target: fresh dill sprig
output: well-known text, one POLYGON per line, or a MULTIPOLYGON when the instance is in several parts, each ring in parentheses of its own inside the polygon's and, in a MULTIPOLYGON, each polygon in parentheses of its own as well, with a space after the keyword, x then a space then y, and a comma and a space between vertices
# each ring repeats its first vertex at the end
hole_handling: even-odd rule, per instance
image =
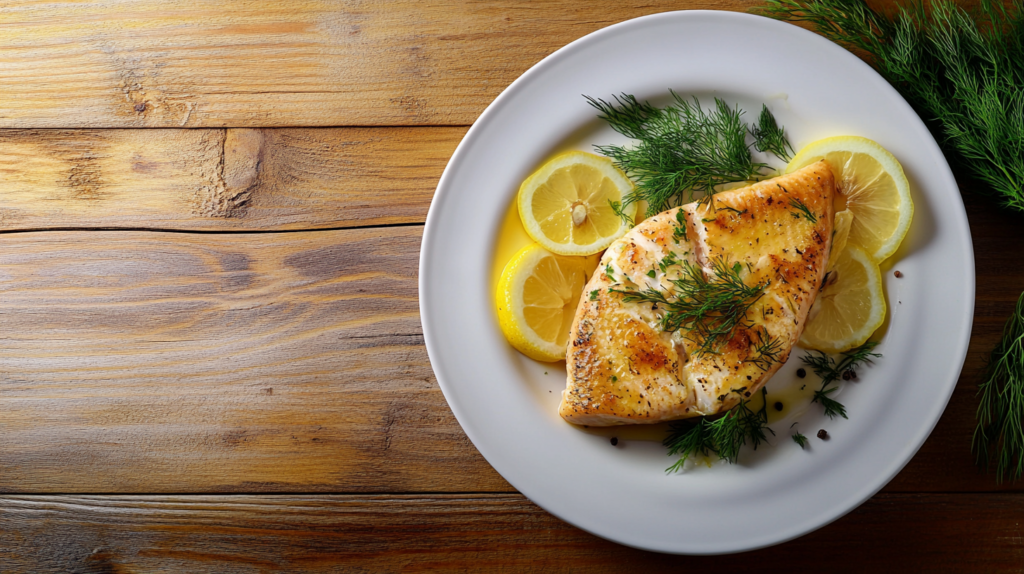
MULTIPOLYGON (((740 327, 750 327, 746 316, 750 308, 764 295, 769 282, 748 286, 741 277, 742 265, 738 263, 730 265, 723 256, 712 261, 712 274, 706 278, 701 268, 688 261, 682 261, 682 272, 679 277, 670 281, 671 286, 667 291, 651 288, 640 290, 629 288, 616 289, 611 287, 608 291, 622 294, 624 302, 648 302, 656 305, 662 310, 661 327, 666 333, 683 329, 685 336, 699 346, 692 352, 696 356, 718 353, 722 345, 729 341, 740 327)), ((775 347, 767 340, 763 346, 769 351, 775 347)))
POLYGON ((814 214, 808 207, 808 206, 801 201, 795 198, 790 198, 789 205, 797 211, 792 214, 794 218, 798 219, 803 217, 813 224, 817 222, 817 218, 814 214))
POLYGON ((806 448, 807 441, 807 437, 799 432, 794 433, 791 437, 801 448, 806 448))
POLYGON ((839 402, 827 396, 839 388, 829 386, 844 377, 844 373, 851 372, 859 364, 863 362, 871 363, 873 359, 883 355, 871 352, 877 346, 877 342, 870 341, 842 354, 842 359, 837 363, 835 359, 822 351, 810 351, 801 359, 803 363, 812 369, 815 374, 821 378, 821 384, 819 389, 815 391, 812 401, 822 404, 826 415, 831 419, 837 416, 848 418, 844 406, 839 402))
POLYGON ((1007 476, 1013 481, 1019 480, 1024 472, 1024 382, 1024 294, 1018 300, 1015 310, 1005 325, 1002 339, 993 351, 984 375, 985 380, 979 387, 978 394, 982 397, 977 412, 977 426, 973 434, 972 448, 979 466, 984 469, 990 468, 994 462, 997 482, 1001 482, 1007 476))
POLYGON ((827 389, 822 388, 814 391, 812 402, 817 402, 822 404, 825 415, 832 419, 838 416, 848 420, 844 405, 827 396, 838 389, 838 387, 832 387, 827 389))
POLYGON ((761 152, 769 152, 781 159, 788 162, 791 158, 793 150, 785 135, 784 129, 778 125, 774 116, 764 103, 757 124, 750 130, 754 140, 754 147, 761 152))
POLYGON ((1019 0, 1008 2, 982 0, 970 11, 948 0, 932 0, 927 10, 921 2, 901 7, 890 16, 870 8, 864 0, 767 0, 767 5, 754 11, 775 19, 809 23, 819 34, 848 48, 865 51, 873 65, 923 117, 955 160, 974 176, 991 187, 1005 205, 1024 212, 1024 4, 1019 0))
POLYGON ((609 200, 609 204, 614 214, 618 216, 623 223, 631 227, 634 226, 634 218, 623 211, 623 204, 617 201, 609 200))
POLYGON ((755 411, 750 408, 749 402, 741 399, 738 405, 718 418, 714 419, 703 417, 695 423, 691 422, 673 423, 670 427, 670 433, 662 443, 669 449, 668 455, 680 457, 665 471, 672 472, 680 470, 688 459, 698 454, 705 456, 714 454, 731 463, 736 463, 740 448, 749 442, 755 450, 767 439, 766 431, 774 435, 774 431, 767 427, 767 412, 766 389, 761 388, 761 396, 763 403, 760 409, 755 411))
POLYGON ((751 347, 753 351, 752 356, 743 361, 755 364, 761 370, 767 372, 773 364, 779 361, 780 356, 782 349, 782 342, 777 338, 770 336, 766 328, 760 326, 752 330, 755 334, 756 340, 751 340, 751 347))
MULTIPOLYGON (((612 102, 584 96, 614 130, 636 141, 630 146, 603 145, 595 146, 598 152, 608 157, 636 183, 635 189, 623 199, 623 206, 639 201, 647 201, 647 217, 694 200, 698 192, 709 198, 717 185, 738 181, 755 180, 764 176, 767 164, 753 162, 747 141, 748 127, 741 117, 743 112, 716 98, 714 107, 706 112, 695 97, 690 101, 670 90, 674 102, 662 109, 627 94, 612 97, 612 102)), ((780 127, 775 134, 761 136, 763 142, 779 137, 786 139, 780 127)))

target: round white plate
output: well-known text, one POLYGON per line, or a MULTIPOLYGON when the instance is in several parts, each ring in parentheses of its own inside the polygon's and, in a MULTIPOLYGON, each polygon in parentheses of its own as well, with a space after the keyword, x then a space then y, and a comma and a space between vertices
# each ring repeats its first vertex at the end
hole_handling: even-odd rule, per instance
MULTIPOLYGON (((880 76, 846 50, 798 27, 746 14, 695 11, 658 14, 611 26, 569 44, 530 69, 491 103, 462 141, 442 176, 427 219, 420 263, 420 306, 427 349, 435 374, 453 412, 479 451, 512 485, 544 509, 584 530, 626 545, 663 552, 707 554, 748 550, 792 539, 835 520, 877 492, 911 459, 937 422, 955 386, 967 349, 974 303, 974 260, 968 224, 958 188, 936 143, 912 109, 880 76), (916 212, 911 231, 895 259, 903 279, 884 274, 891 318, 874 366, 860 371, 860 381, 841 390, 850 420, 826 420, 816 404, 795 420, 811 442, 806 452, 789 439, 791 420, 776 424, 771 446, 743 450, 739 464, 696 467, 684 473, 665 474, 671 461, 659 443, 624 440, 614 448, 606 438, 576 430, 555 413, 565 381, 564 368, 532 362, 511 349, 499 331, 493 301, 490 270, 500 224, 522 180, 556 150, 623 141, 597 119, 582 94, 603 98, 622 93, 664 102, 668 89, 699 97, 705 106, 717 95, 746 109, 749 122, 767 102, 797 149, 818 138, 848 133, 877 140, 901 161, 912 184, 916 212), (826 442, 813 437, 818 428, 827 428, 832 438, 826 442)), ((803 352, 797 351, 776 378, 792 378, 803 352)))

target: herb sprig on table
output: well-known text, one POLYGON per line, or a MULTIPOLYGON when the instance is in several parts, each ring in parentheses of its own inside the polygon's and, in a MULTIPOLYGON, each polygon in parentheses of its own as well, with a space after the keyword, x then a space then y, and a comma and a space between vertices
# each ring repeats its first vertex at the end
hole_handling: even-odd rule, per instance
POLYGON ((716 98, 714 108, 705 112, 696 97, 691 102, 672 91, 673 103, 661 109, 627 94, 615 96, 610 101, 584 96, 615 131, 635 140, 635 144, 623 146, 605 145, 595 146, 598 152, 608 157, 635 182, 636 188, 613 210, 641 200, 647 202, 647 217, 694 200, 698 193, 710 197, 717 185, 739 181, 759 180, 765 176, 769 165, 752 161, 751 145, 760 151, 768 151, 788 162, 787 149, 792 149, 784 133, 767 107, 763 107, 756 127, 748 126, 741 116, 743 112, 716 98), (748 144, 748 134, 754 139, 748 144))
MULTIPOLYGON (((879 72, 905 97, 938 136, 953 162, 990 187, 1003 205, 1024 212, 1024 2, 1017 0, 1007 3, 985 0, 969 11, 948 0, 933 0, 926 9, 921 3, 899 9, 890 15, 873 10, 862 0, 767 0, 767 5, 754 11, 777 19, 808 23, 825 37, 851 49, 863 51, 879 72)), ((987 469, 994 460, 997 482, 1009 474, 1014 481, 1024 474, 1024 356, 1021 350, 1024 314, 1019 302, 992 357, 979 391, 981 399, 972 447, 979 465, 987 469)))
POLYGON ((993 351, 986 370, 984 382, 978 387, 981 400, 977 414, 977 427, 974 433, 972 446, 980 466, 987 469, 994 463, 997 481, 1001 482, 1007 476, 1016 481, 1024 474, 1024 293, 1016 304, 1015 311, 1004 327, 1003 338, 993 351))

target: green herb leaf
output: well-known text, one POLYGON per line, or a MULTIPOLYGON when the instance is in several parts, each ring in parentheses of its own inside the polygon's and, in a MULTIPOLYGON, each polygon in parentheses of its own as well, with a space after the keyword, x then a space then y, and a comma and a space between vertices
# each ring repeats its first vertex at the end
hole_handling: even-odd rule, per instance
POLYGON ((624 205, 642 200, 648 202, 647 217, 695 199, 698 193, 710 198, 718 184, 759 179, 766 175, 767 164, 753 162, 746 139, 749 128, 741 118, 742 111, 717 98, 712 110, 704 110, 696 98, 690 101, 671 91, 673 102, 665 108, 659 108, 627 94, 612 97, 612 102, 584 96, 614 130, 636 141, 634 145, 624 146, 607 145, 595 146, 598 152, 608 157, 636 183, 635 189, 622 200, 624 205))
POLYGON ((807 441, 807 437, 798 432, 797 432, 790 437, 796 442, 801 448, 806 448, 807 441))
POLYGON ((812 369, 822 380, 820 388, 814 392, 812 402, 817 402, 823 405, 826 415, 830 418, 837 416, 847 417, 844 405, 827 396, 839 388, 828 386, 839 380, 844 372, 854 369, 857 365, 863 362, 871 363, 873 358, 881 357, 883 355, 871 352, 877 346, 877 342, 870 341, 842 354, 842 359, 838 362, 827 354, 819 351, 810 351, 801 359, 803 363, 812 369))
POLYGON ((598 300, 597 299, 599 295, 599 290, 592 290, 589 295, 589 300, 592 301, 598 300))
POLYGON ((678 278, 670 281, 671 287, 664 291, 657 289, 609 288, 610 292, 622 294, 625 302, 648 302, 662 310, 661 329, 667 332, 682 330, 685 336, 698 346, 693 352, 694 356, 718 353, 721 346, 731 339, 739 328, 751 328, 747 315, 749 310, 764 294, 769 282, 751 286, 746 285, 739 274, 742 267, 730 266, 724 258, 720 257, 712 261, 712 273, 710 278, 705 277, 702 269, 688 261, 682 262, 683 274, 678 278))
POLYGON ((809 208, 801 201, 791 197, 789 204, 792 207, 797 210, 797 213, 793 213, 793 217, 798 219, 802 216, 803 217, 813 224, 817 222, 817 218, 809 208))
POLYGON ((679 456, 678 460, 668 468, 667 472, 679 471, 688 459, 698 454, 705 456, 714 454, 734 464, 737 460, 740 448, 749 442, 755 450, 767 439, 766 431, 774 435, 774 431, 767 427, 767 413, 766 390, 762 388, 761 393, 763 404, 757 412, 749 408, 749 401, 741 400, 737 406, 716 419, 704 417, 695 422, 673 423, 670 428, 670 434, 662 443, 669 449, 668 456, 679 456))
POLYGON ((787 162, 791 159, 792 148, 786 137, 783 129, 778 125, 774 116, 765 104, 763 104, 757 125, 750 131, 755 140, 754 145, 757 150, 763 152, 767 151, 787 162))
POLYGON ((1002 339, 993 350, 978 392, 981 398, 977 413, 977 424, 972 441, 972 450, 980 467, 986 469, 994 465, 997 483, 1008 477, 1013 481, 1019 480, 1024 472, 1024 382, 1024 293, 1017 301, 1015 310, 1004 327, 1002 339))

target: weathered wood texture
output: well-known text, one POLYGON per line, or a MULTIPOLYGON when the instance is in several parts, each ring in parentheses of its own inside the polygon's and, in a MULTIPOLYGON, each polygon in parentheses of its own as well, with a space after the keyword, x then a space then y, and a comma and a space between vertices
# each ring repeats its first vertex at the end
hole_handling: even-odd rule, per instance
POLYGON ((612 544, 563 523, 518 495, 374 496, 0 497, 0 558, 9 573, 88 572, 422 572, 676 572, 683 571, 748 572, 1024 572, 1021 518, 1024 514, 1024 494, 897 495, 879 495, 831 525, 789 543, 740 555, 703 557, 661 555, 612 544))
POLYGON ((416 271, 421 228, 400 228, 245 235, 206 235, 141 232, 56 232, 0 234, 0 492, 147 492, 290 491, 389 492, 507 490, 511 489, 476 452, 452 416, 430 370, 418 317, 416 271))
POLYGON ((466 129, 442 128, 403 128, 132 130, 0 130, 0 231, 64 228, 133 228, 218 231, 311 229, 423 222, 440 174, 466 129))
MULTIPOLYGON (((506 492, 511 490, 473 448, 450 413, 428 365, 419 324, 415 284, 420 228, 402 228, 247 235, 206 235, 141 232, 52 232, 0 234, 0 470, 0 492, 88 492, 506 492)), ((1019 216, 998 211, 986 202, 968 201, 978 261, 978 299, 973 336, 963 376, 947 410, 926 445, 887 488, 888 492, 1020 490, 1024 484, 996 486, 991 476, 976 472, 970 454, 978 373, 1024 283, 1024 238, 1014 231, 1019 216)))
POLYGON ((168 2, 164 0, 94 0, 82 2, 54 2, 47 0, 6 0, 0 8, 0 127, 236 127, 382 125, 468 125, 512 81, 544 57, 573 40, 611 24, 647 14, 686 8, 745 10, 756 3, 750 0, 678 0, 656 3, 614 0, 523 2, 442 1, 336 2, 325 0, 168 2))

